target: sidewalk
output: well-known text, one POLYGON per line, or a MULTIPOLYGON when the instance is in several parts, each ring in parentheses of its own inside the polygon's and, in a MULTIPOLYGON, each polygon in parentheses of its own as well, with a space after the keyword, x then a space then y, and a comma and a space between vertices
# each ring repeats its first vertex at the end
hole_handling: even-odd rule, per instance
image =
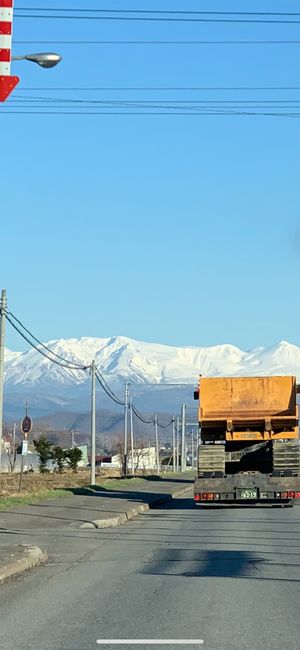
POLYGON ((47 554, 49 562, 69 563, 77 560, 92 548, 99 539, 100 529, 105 528, 111 535, 113 527, 121 524, 154 506, 167 502, 173 497, 191 494, 194 473, 189 472, 177 478, 149 478, 133 488, 113 489, 88 488, 71 490, 70 496, 15 507, 0 513, 0 578, 5 573, 4 568, 13 563, 18 574, 24 557, 28 559, 28 547, 37 549, 36 554, 37 563, 44 561, 47 554))

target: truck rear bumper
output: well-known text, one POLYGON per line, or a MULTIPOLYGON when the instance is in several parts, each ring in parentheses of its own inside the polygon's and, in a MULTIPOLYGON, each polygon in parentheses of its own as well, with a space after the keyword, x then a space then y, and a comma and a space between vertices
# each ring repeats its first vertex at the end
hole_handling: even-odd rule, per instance
POLYGON ((242 503, 246 504, 257 503, 288 503, 298 499, 300 504, 300 477, 277 477, 255 473, 250 474, 230 475, 222 478, 196 479, 194 485, 194 499, 195 505, 209 503, 213 504, 222 503, 242 503))

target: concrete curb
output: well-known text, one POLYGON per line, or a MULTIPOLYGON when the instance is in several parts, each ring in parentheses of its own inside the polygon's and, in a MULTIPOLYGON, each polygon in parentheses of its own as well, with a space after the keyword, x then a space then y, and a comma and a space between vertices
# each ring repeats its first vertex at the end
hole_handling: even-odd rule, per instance
POLYGON ((7 579, 11 577, 19 574, 38 565, 45 563, 47 559, 47 554, 38 547, 24 547, 24 554, 21 558, 0 567, 0 583, 7 579))
POLYGON ((157 498, 148 503, 136 506, 114 517, 114 516, 86 522, 80 525, 80 527, 85 529, 90 528, 103 529, 112 527, 116 527, 132 519, 142 513, 147 511, 156 506, 165 504, 174 498, 182 496, 191 490, 191 486, 180 488, 174 492, 157 498))

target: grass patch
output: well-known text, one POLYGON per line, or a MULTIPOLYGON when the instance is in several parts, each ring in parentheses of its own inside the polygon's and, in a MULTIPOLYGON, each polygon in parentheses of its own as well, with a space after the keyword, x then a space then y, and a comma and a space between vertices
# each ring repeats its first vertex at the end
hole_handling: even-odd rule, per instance
POLYGON ((17 496, 9 496, 0 498, 0 511, 4 511, 15 506, 20 505, 24 505, 38 502, 44 500, 70 495, 69 491, 62 489, 49 490, 45 489, 35 493, 17 496))
POLYGON ((143 484, 144 478, 127 478, 123 479, 109 478, 101 480, 97 479, 96 485, 91 488, 88 480, 89 476, 85 476, 83 480, 79 480, 77 475, 69 475, 68 481, 58 476, 50 475, 46 478, 38 474, 40 481, 23 486, 23 490, 20 494, 16 493, 16 486, 11 487, 13 494, 8 492, 0 496, 0 512, 19 505, 24 505, 71 495, 71 494, 86 495, 90 495, 92 491, 101 491, 116 490, 120 491, 129 486, 134 487, 143 484), (53 487, 46 487, 41 485, 42 481, 50 482, 52 476, 53 487), (65 487, 59 487, 59 482, 65 483, 65 487))
MULTIPOLYGON (((167 473, 159 476, 151 475, 129 477, 125 478, 119 477, 112 473, 112 477, 100 475, 96 476, 96 486, 90 487, 90 470, 84 469, 75 473, 68 471, 61 474, 57 473, 41 474, 30 473, 24 474, 22 490, 19 494, 19 476, 16 474, 1 475, 0 480, 0 511, 20 505, 34 503, 48 499, 57 498, 71 494, 84 495, 91 495, 92 492, 111 491, 119 492, 129 490, 137 490, 142 486, 147 486, 147 482, 156 481, 161 481, 180 478, 185 480, 187 475, 167 473)), ((189 478, 193 479, 193 473, 191 472, 189 478)))

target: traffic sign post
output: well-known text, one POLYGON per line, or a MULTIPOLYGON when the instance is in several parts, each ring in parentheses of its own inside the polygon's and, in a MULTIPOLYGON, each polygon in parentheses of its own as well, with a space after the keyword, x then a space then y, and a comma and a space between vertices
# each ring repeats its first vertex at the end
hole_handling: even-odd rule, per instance
POLYGON ((31 432, 32 428, 32 420, 27 414, 27 405, 26 407, 26 415, 23 419, 21 423, 21 431, 23 435, 25 440, 27 439, 29 433, 31 432))
POLYGON ((28 442, 27 440, 23 440, 22 445, 22 456, 26 456, 28 453, 28 442))
POLYGON ((32 419, 28 415, 27 410, 29 405, 26 403, 26 413, 21 423, 21 431, 23 435, 22 448, 21 466, 19 486, 19 492, 21 491, 22 487, 24 467, 24 456, 27 456, 28 452, 28 435, 32 429, 32 419))

